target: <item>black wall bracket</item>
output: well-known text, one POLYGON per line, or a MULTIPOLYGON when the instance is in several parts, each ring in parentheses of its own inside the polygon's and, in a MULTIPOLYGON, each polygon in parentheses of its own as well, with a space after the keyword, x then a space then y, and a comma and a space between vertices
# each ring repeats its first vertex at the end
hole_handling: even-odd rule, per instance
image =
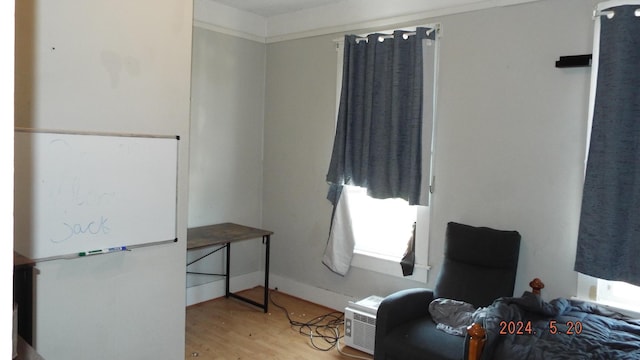
POLYGON ((560 56, 559 60, 555 62, 555 67, 559 68, 580 67, 587 67, 591 66, 592 60, 592 54, 586 54, 584 55, 560 56))

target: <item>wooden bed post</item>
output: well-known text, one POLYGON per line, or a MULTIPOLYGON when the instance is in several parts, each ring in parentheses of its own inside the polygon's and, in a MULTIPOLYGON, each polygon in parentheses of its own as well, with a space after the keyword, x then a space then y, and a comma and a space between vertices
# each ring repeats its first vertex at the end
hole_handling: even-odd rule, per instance
MULTIPOLYGON (((481 360, 482 351, 486 340, 486 330, 478 323, 474 323, 467 327, 467 332, 469 336, 468 357, 464 360, 481 360)), ((532 289, 532 293, 537 295, 541 295, 541 290, 545 287, 544 283, 538 278, 534 278, 529 284, 532 289)))
POLYGON ((484 328, 478 323, 474 323, 468 327, 467 326, 467 331, 470 337, 469 343, 468 360, 479 360, 481 356, 484 345, 486 338, 486 332, 484 328))
POLYGON ((541 288, 542 290, 545 286, 539 278, 534 278, 529 284, 529 285, 532 289, 532 293, 535 294, 540 295, 541 293, 541 288))

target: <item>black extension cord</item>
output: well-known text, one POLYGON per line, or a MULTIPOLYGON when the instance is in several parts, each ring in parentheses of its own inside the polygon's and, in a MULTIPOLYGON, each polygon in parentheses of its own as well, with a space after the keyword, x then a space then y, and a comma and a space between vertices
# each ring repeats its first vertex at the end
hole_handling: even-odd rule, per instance
POLYGON ((338 346, 339 340, 343 337, 342 332, 344 321, 344 314, 336 311, 323 315, 318 316, 306 322, 297 321, 292 319, 287 309, 274 301, 272 297, 272 291, 269 291, 269 299, 273 305, 282 310, 285 314, 291 326, 298 329, 299 333, 310 338, 311 346, 317 350, 324 351, 329 351, 338 346), (315 343, 319 339, 325 343, 321 346, 315 343))

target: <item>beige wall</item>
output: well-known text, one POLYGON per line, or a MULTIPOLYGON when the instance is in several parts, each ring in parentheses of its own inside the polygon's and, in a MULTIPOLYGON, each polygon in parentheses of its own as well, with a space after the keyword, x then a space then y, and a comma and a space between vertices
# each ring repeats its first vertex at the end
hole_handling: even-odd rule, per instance
MULTIPOLYGON (((265 89, 265 64, 266 48, 265 44, 222 34, 194 26, 193 41, 191 131, 189 187, 189 226, 193 227, 226 222, 232 222, 257 227, 262 226, 262 205, 263 137, 265 89)), ((258 272, 263 268, 262 244, 258 241, 248 241, 234 244, 232 254, 232 273, 236 276, 258 272)), ((222 296, 225 292, 215 291, 210 284, 205 287, 193 288, 213 281, 222 284, 222 279, 209 276, 189 275, 187 279, 187 304, 222 296)), ((224 261, 223 251, 201 260, 189 267, 189 271, 222 273, 224 261)), ((193 260, 207 253, 212 249, 188 251, 188 259, 193 260)), ((250 282, 245 286, 252 287, 260 283, 257 275, 255 283, 250 282)), ((241 284, 235 279, 234 284, 241 284)))
POLYGON ((442 26, 435 153, 436 190, 433 199, 432 235, 429 264, 433 267, 426 284, 387 277, 355 268, 344 277, 333 274, 320 263, 326 242, 331 208, 325 198, 327 187, 324 181, 333 141, 336 77, 335 39, 339 34, 268 44, 267 55, 263 224, 277 233, 272 258, 273 273, 307 285, 350 296, 385 295, 400 288, 433 285, 442 260, 444 231, 447 221, 457 221, 474 225, 519 230, 523 238, 516 293, 521 293, 533 277, 540 277, 546 282, 545 294, 550 297, 575 295, 576 274, 573 270, 582 182, 590 68, 556 69, 554 63, 560 55, 591 53, 593 29, 591 14, 595 1, 572 0, 562 1, 547 0, 528 4, 490 9, 423 20, 415 24, 439 22, 442 26))
POLYGON ((253 41, 241 39, 200 28, 194 26, 193 50, 191 134, 189 226, 207 225, 216 222, 233 221, 253 226, 261 226, 262 162, 264 111, 265 45, 253 41))
POLYGON ((125 253, 67 260, 37 263, 34 337, 36 348, 47 359, 176 359, 184 357, 185 283, 184 267, 187 220, 187 206, 192 2, 172 0, 136 1, 16 1, 16 126, 73 131, 102 131, 120 133, 180 135, 178 190, 178 243, 141 248, 125 253))

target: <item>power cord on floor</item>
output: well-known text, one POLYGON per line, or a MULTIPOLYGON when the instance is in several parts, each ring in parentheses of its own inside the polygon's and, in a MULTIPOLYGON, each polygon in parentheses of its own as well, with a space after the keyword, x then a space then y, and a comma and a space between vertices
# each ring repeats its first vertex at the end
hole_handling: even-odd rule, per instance
POLYGON ((338 338, 338 343, 336 347, 337 350, 341 355, 357 359, 368 360, 372 360, 372 358, 355 355, 346 353, 344 353, 340 347, 339 343, 339 339, 338 338))
POLYGON ((371 358, 344 353, 340 347, 340 339, 344 337, 340 332, 344 325, 344 317, 343 313, 336 311, 323 315, 318 316, 306 322, 302 322, 294 320, 290 317, 289 312, 285 307, 278 304, 273 300, 272 295, 273 291, 269 291, 269 299, 272 304, 284 312, 291 326, 298 329, 299 333, 309 337, 311 345, 314 349, 322 351, 329 351, 335 348, 341 355, 353 358, 367 360, 371 360, 371 358), (315 342, 320 340, 324 343, 322 347, 315 342))

